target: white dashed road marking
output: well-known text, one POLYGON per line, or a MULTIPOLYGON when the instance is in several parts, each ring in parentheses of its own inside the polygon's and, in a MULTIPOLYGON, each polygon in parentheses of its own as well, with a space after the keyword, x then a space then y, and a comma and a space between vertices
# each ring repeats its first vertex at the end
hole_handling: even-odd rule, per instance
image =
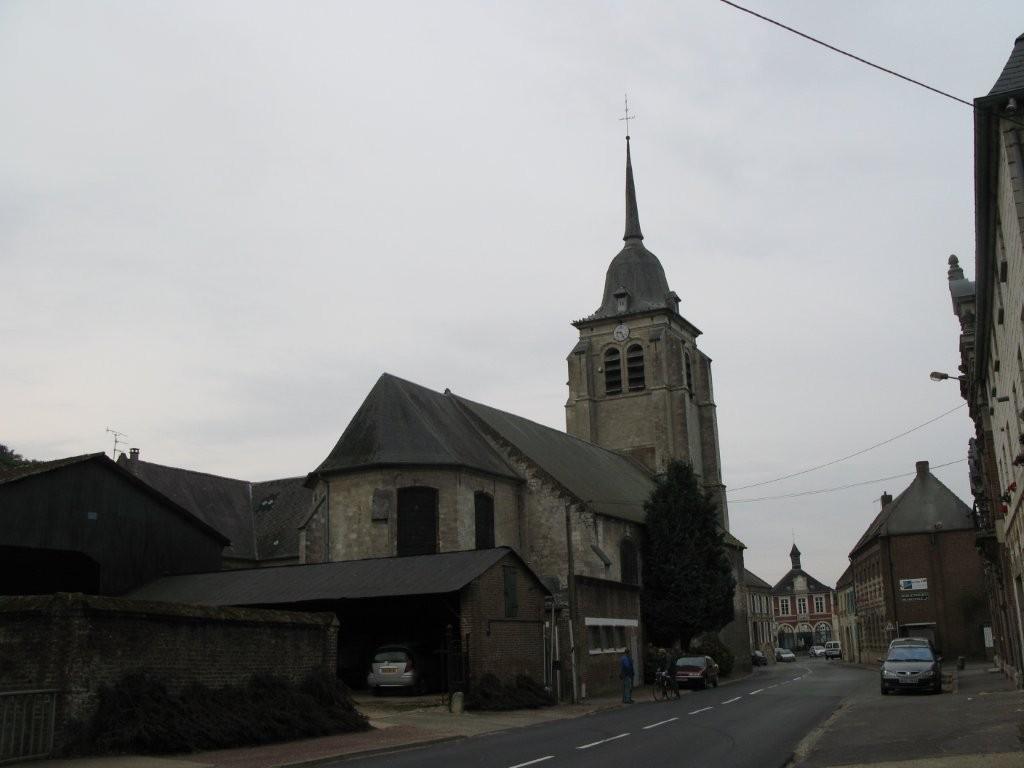
POLYGON ((758 689, 756 690, 751 692, 747 695, 755 695, 763 691, 765 689, 758 689))
POLYGON ((678 720, 678 717, 675 717, 648 725, 643 727, 644 730, 651 729, 674 721, 678 720))
POLYGON ((525 768, 525 766, 528 766, 548 760, 553 759, 555 755, 549 755, 544 757, 539 758, 529 761, 510 766, 510 768, 525 768))
POLYGON ((710 706, 704 708, 693 711, 688 713, 689 715, 693 715, 706 711, 713 709, 714 708, 710 706))
POLYGON ((577 750, 582 750, 586 749, 629 736, 631 734, 627 732, 615 736, 576 747, 577 750))
POLYGON ((726 705, 734 702, 739 700, 742 696, 738 696, 722 702, 722 705, 726 705))

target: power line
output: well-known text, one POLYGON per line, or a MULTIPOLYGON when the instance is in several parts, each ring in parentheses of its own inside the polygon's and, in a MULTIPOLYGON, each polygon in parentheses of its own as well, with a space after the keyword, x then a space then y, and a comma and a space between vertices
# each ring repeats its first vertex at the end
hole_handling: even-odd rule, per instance
POLYGON ((925 422, 887 439, 873 445, 850 454, 812 467, 771 479, 738 487, 732 488, 733 492, 771 484, 819 470, 839 463, 863 454, 892 442, 916 431, 964 407, 967 403, 961 403, 955 407, 925 422))
MULTIPOLYGON (((995 116, 1000 117, 992 108, 980 107, 969 101, 875 63, 809 35, 769 17, 742 6, 730 0, 719 0, 724 4, 778 27, 827 49, 895 77, 935 93, 958 103, 969 107, 973 110, 984 111, 995 116)), ((1024 122, 1005 115, 1002 118, 1018 125, 1024 126, 1024 122)))
MULTIPOLYGON (((766 497, 739 499, 728 499, 730 504, 759 502, 764 501, 786 499, 834 492, 851 488, 912 476, 917 472, 908 472, 849 484, 830 488, 820 489, 766 497)), ((930 469, 939 469, 967 461, 966 457, 930 467, 930 469)))

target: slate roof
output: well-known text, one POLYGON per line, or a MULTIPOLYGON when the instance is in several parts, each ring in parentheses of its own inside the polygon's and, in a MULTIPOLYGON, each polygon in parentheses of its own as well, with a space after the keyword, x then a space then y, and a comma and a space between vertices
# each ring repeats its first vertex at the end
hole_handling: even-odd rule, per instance
POLYGON ((452 398, 386 373, 378 380, 328 456, 311 475, 348 471, 377 466, 457 466, 518 480, 522 479, 487 442, 452 398))
MULTIPOLYGON (((131 599, 204 605, 242 606, 247 605, 281 605, 323 600, 376 598, 411 595, 444 594, 460 590, 508 554, 518 557, 511 548, 500 548, 454 552, 416 556, 383 558, 225 571, 166 577, 143 586, 127 595, 131 599)), ((537 578, 538 584, 548 593, 547 587, 537 578)))
POLYGON ((594 511, 607 516, 643 523, 645 518, 643 505, 654 486, 652 477, 646 469, 627 457, 557 430, 536 423, 524 418, 459 397, 454 398, 486 426, 550 475, 562 486, 594 511))
POLYGON ((1024 92, 1024 33, 1016 38, 1014 47, 1002 72, 988 95, 993 96, 1009 95, 1018 92, 1024 92))
POLYGON ((298 556, 298 528, 310 511, 313 492, 305 486, 305 477, 289 478, 256 483, 138 460, 132 461, 122 455, 118 464, 167 496, 231 540, 231 545, 223 551, 225 557, 250 560, 264 560, 298 556))
POLYGON ((791 594, 795 591, 793 583, 797 576, 805 576, 809 593, 820 592, 831 592, 832 588, 812 577, 801 569, 791 569, 772 589, 773 594, 791 594))
POLYGON ((771 590, 772 586, 747 569, 744 569, 744 581, 747 586, 763 589, 771 590))
POLYGON ((205 532, 214 535, 226 546, 230 540, 220 530, 203 519, 186 506, 127 470, 122 464, 113 461, 102 452, 82 455, 25 465, 18 467, 0 470, 0 485, 7 484, 85 462, 94 462, 123 478, 162 503, 174 512, 205 532))
POLYGON ((907 488, 881 509, 850 552, 851 558, 874 539, 884 536, 973 529, 974 525, 970 508, 946 486, 929 471, 927 462, 917 462, 917 475, 907 488))

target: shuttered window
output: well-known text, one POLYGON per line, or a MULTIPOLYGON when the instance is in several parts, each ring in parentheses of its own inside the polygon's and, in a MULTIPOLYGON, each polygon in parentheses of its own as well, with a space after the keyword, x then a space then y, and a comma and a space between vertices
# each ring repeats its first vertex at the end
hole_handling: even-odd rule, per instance
POLYGON ((636 344, 628 347, 626 359, 627 363, 628 387, 629 391, 642 391, 645 387, 644 354, 642 346, 636 344))
POLYGON ((622 390, 622 382, 621 359, 619 349, 613 347, 605 351, 604 360, 605 395, 610 395, 621 394, 622 390))
POLYGON ((492 495, 482 492, 476 492, 474 496, 475 508, 475 549, 488 549, 495 547, 494 518, 494 503, 492 495))
POLYGON ((504 582, 504 591, 505 613, 506 618, 516 618, 518 613, 517 575, 515 567, 503 566, 504 582))

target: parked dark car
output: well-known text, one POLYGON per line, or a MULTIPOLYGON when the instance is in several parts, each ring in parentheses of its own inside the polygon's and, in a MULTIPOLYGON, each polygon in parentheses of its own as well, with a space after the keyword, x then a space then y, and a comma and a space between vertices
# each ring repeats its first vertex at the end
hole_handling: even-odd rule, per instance
POLYGON ((751 660, 752 666, 764 666, 768 664, 767 658, 763 652, 758 650, 756 650, 751 653, 751 660))
POLYGON ((709 656, 686 656, 675 660, 675 680, 680 687, 690 685, 704 689, 709 686, 718 687, 719 668, 716 662, 709 656))
POLYGON ((923 690, 941 694, 942 684, 941 657, 936 655, 931 648, 925 645, 899 645, 889 649, 886 659, 882 662, 880 672, 880 688, 883 695, 898 690, 923 690))
POLYGON ((436 656, 427 652, 417 643, 393 643, 378 647, 373 655, 366 681, 368 689, 375 694, 381 693, 383 689, 403 689, 409 692, 424 693, 436 686, 436 656))

